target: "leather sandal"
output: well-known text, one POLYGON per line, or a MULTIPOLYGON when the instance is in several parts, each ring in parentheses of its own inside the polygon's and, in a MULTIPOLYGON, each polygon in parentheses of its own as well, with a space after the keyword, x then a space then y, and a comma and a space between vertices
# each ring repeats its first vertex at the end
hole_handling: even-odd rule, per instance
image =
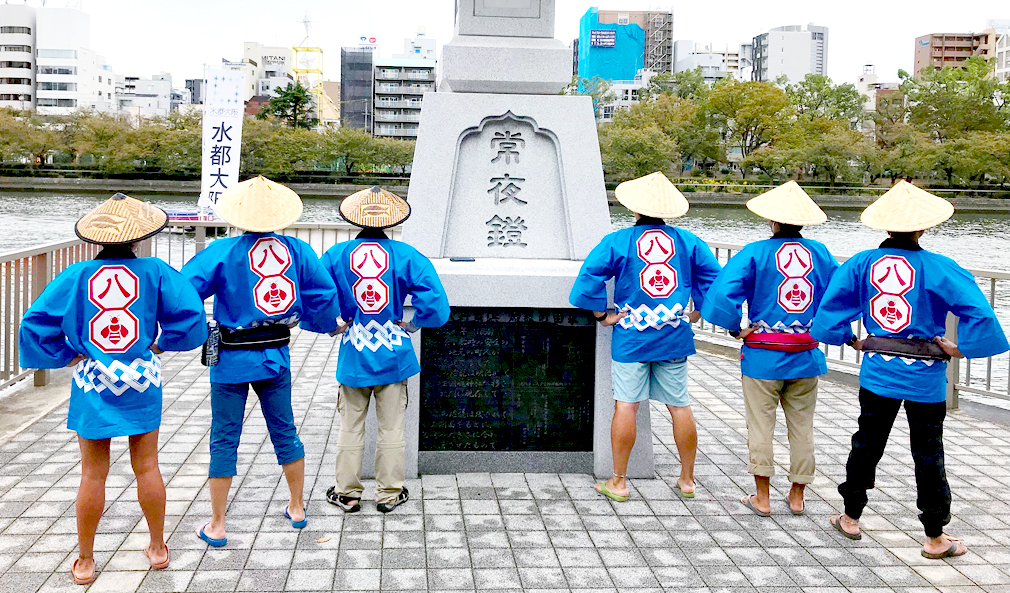
POLYGON ((95 579, 96 570, 93 568, 90 574, 86 577, 79 577, 76 570, 78 565, 78 562, 84 559, 93 559, 93 557, 81 558, 83 557, 78 557, 73 562, 70 570, 75 583, 79 585, 86 585, 92 583, 95 579))

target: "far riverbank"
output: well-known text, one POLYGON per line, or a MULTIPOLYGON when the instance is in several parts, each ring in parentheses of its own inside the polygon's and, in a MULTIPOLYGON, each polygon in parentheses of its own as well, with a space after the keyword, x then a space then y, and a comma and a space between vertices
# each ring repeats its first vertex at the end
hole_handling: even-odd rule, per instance
MULTIPOLYGON (((0 177, 0 191, 15 192, 87 193, 104 194, 119 191, 136 196, 146 195, 199 196, 200 182, 195 180, 187 181, 55 178, 0 177)), ((365 186, 349 184, 293 183, 287 185, 304 198, 330 198, 343 199, 365 186)), ((692 206, 726 208, 742 207, 754 194, 715 192, 684 192, 692 206)), ((963 212, 1005 214, 1010 212, 1010 201, 1002 199, 974 198, 950 198, 956 209, 963 212)), ((862 210, 878 196, 811 195, 822 208, 836 210, 862 210)), ((390 185, 383 188, 399 195, 406 195, 408 187, 404 185, 390 185)), ((611 205, 616 204, 612 189, 607 195, 611 205)))

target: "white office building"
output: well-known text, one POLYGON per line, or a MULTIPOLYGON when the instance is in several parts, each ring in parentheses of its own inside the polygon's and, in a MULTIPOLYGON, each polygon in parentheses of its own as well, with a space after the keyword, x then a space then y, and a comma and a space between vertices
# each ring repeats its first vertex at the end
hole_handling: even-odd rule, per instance
POLYGON ((828 62, 828 28, 811 24, 803 26, 788 26, 778 27, 755 37, 753 41, 753 80, 772 82, 785 75, 790 83, 798 83, 808 74, 826 75, 828 62))
POLYGON ((720 79, 729 77, 741 80, 750 80, 750 66, 751 56, 750 45, 743 44, 734 48, 728 46, 719 49, 712 44, 696 43, 690 40, 679 40, 674 43, 673 73, 691 71, 701 67, 705 80, 710 83, 720 79))
POLYGON ((135 119, 168 116, 172 109, 172 96, 173 92, 172 79, 170 74, 162 72, 147 78, 139 76, 121 75, 116 75, 116 96, 118 111, 135 119))
POLYGON ((613 100, 598 107, 597 119, 601 122, 611 122, 618 110, 629 108, 639 101, 639 94, 642 89, 648 86, 652 78, 657 72, 643 69, 638 71, 633 80, 617 80, 611 81, 610 92, 615 96, 613 100))
POLYGON ((91 50, 90 16, 74 8, 47 8, 38 10, 37 56, 36 107, 41 114, 66 114, 79 109, 90 109, 103 112, 114 112, 118 107, 115 97, 115 74, 102 56, 91 50))
POLYGON ((414 38, 406 38, 404 41, 404 53, 392 56, 395 58, 412 59, 421 59, 436 60, 436 43, 434 39, 430 39, 425 36, 425 27, 418 27, 417 33, 414 38))
POLYGON ((35 107, 35 56, 37 28, 36 23, 36 10, 30 6, 18 4, 2 4, 0 8, 0 107, 10 107, 18 109, 30 109, 35 107))

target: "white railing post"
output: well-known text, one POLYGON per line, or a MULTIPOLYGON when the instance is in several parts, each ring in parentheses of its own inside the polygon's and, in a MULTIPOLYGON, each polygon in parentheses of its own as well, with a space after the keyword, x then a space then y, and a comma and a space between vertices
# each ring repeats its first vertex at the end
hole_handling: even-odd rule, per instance
MULTIPOLYGON (((958 390, 957 386, 959 382, 960 370, 960 363, 958 358, 952 358, 947 367, 946 403, 949 410, 957 410, 959 406, 958 399, 958 390)), ((958 320, 955 315, 948 313, 946 324, 946 329, 945 338, 957 344, 957 328, 958 320)))
MULTIPOLYGON (((45 252, 31 257, 31 269, 32 301, 38 298, 52 279, 52 263, 51 258, 52 252, 45 252)), ((34 372, 34 385, 38 387, 48 385, 51 377, 51 371, 48 369, 39 369, 34 372)))

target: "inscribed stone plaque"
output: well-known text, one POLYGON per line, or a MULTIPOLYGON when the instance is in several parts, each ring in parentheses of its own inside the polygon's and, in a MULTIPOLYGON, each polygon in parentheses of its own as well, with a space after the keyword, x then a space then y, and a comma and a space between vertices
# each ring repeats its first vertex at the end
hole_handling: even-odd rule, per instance
POLYGON ((586 312, 570 309, 551 309, 454 307, 450 321, 440 329, 426 329, 422 334, 421 410, 419 451, 592 451, 595 386, 596 325, 586 312))
POLYGON ((449 257, 571 259, 566 200, 561 181, 561 163, 556 138, 551 131, 538 128, 534 119, 507 113, 500 116, 486 118, 478 125, 465 131, 458 141, 446 230, 444 254, 449 257))

